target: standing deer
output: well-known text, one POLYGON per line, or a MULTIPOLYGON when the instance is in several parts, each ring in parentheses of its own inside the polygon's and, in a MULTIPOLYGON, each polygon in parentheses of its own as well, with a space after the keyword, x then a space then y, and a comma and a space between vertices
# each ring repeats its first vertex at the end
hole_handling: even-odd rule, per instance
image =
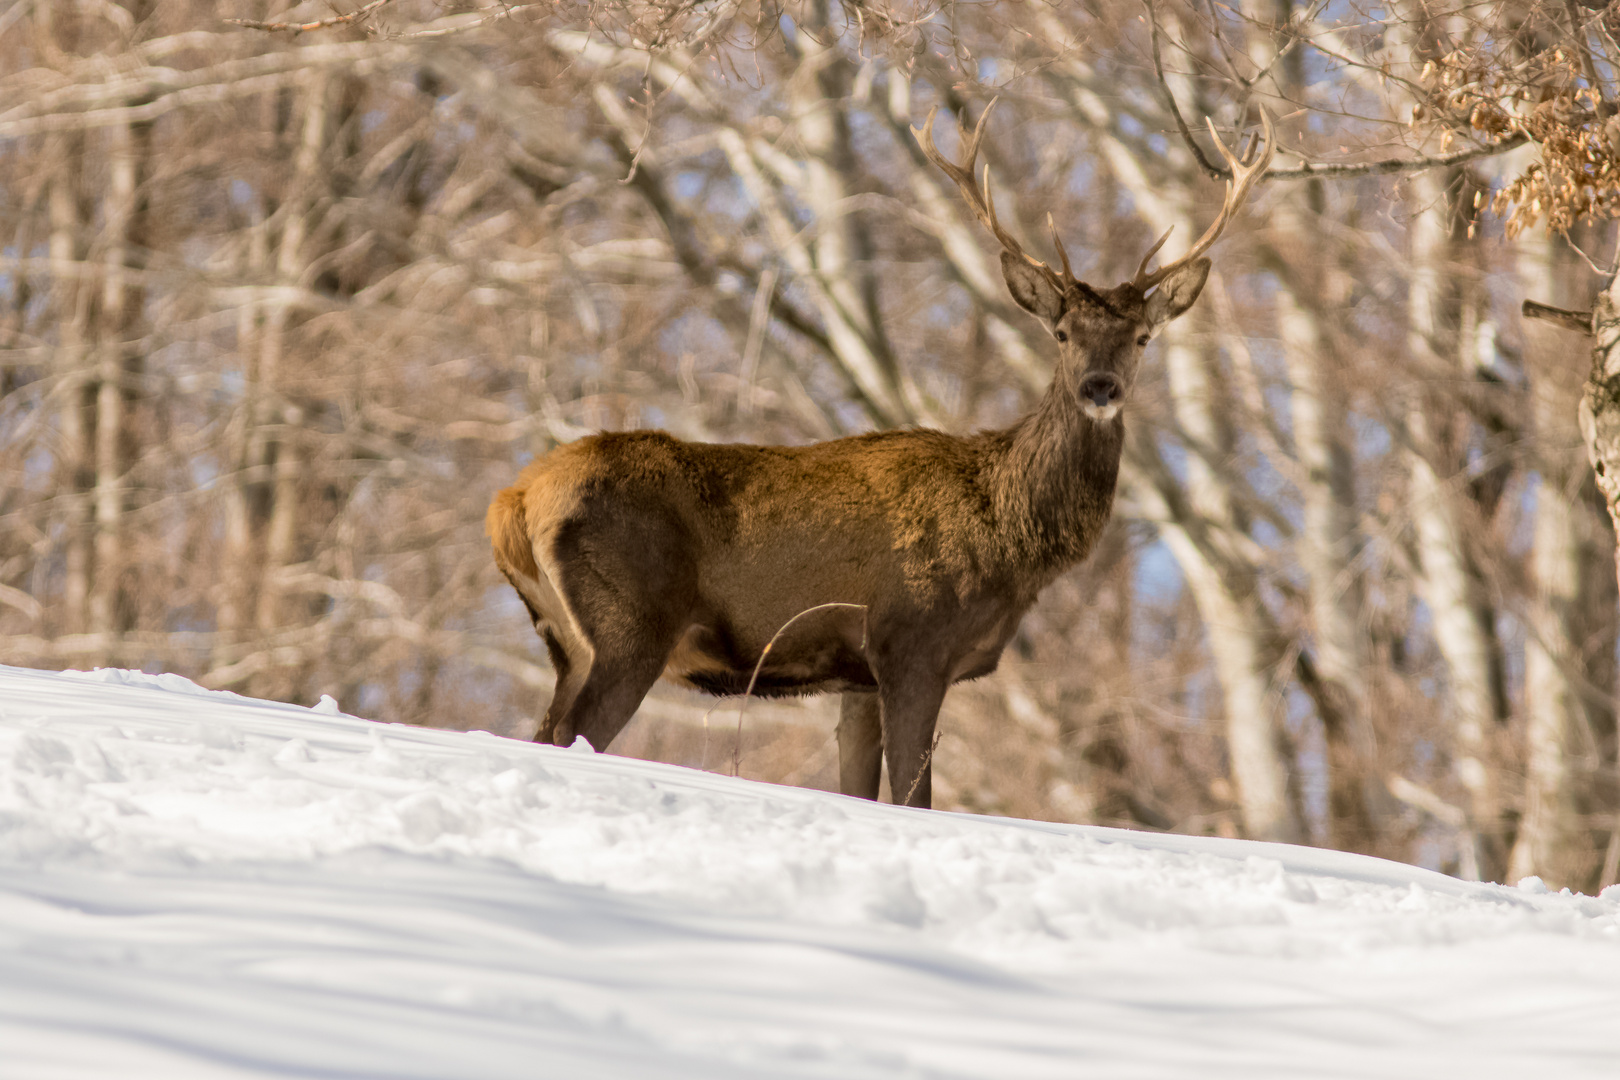
POLYGON ((1122 412, 1149 338, 1195 303, 1210 270, 1207 252, 1269 164, 1274 147, 1269 117, 1263 117, 1265 151, 1236 155, 1215 137, 1232 174, 1222 211, 1187 255, 1154 271, 1146 268, 1169 234, 1149 250, 1133 280, 1103 291, 1076 280, 1049 214, 1061 272, 1029 256, 997 220, 986 169, 982 189, 972 173, 990 106, 965 144, 963 165, 948 162, 933 145, 933 111, 915 138, 1003 247, 999 260, 1013 299, 1045 325, 1058 343, 1059 360, 1050 386, 1035 410, 1009 429, 959 436, 928 429, 894 430, 797 447, 690 443, 656 430, 599 434, 553 449, 496 496, 486 518, 497 564, 523 598, 558 673, 554 696, 535 739, 568 746, 581 734, 599 751, 611 744, 659 676, 714 694, 842 692, 838 740, 842 792, 876 800, 885 756, 895 800, 930 807, 930 766, 938 709, 950 684, 988 674, 1042 587, 1087 555, 1111 513, 1124 435, 1122 412))

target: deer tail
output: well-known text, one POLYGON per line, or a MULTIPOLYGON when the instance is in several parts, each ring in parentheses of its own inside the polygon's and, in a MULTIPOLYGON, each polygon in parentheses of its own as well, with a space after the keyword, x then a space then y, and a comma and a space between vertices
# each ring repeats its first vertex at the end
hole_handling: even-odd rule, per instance
POLYGON ((501 491, 492 502, 486 517, 486 533, 491 541, 497 563, 509 576, 515 574, 535 580, 540 576, 534 556, 532 539, 529 535, 523 508, 524 490, 518 487, 511 487, 501 491))

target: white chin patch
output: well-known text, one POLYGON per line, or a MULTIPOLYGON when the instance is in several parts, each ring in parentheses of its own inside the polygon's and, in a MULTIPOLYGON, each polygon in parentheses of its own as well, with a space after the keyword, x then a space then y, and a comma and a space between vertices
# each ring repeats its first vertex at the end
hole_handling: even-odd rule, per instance
POLYGON ((1099 406, 1093 403, 1088 402, 1081 405, 1083 412, 1091 419, 1102 422, 1110 421, 1120 412, 1121 406, 1117 403, 1111 403, 1105 406, 1099 406))

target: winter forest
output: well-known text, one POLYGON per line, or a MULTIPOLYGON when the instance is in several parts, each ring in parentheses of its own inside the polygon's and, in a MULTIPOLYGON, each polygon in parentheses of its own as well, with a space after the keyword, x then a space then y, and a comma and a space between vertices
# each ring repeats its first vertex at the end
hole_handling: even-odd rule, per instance
MULTIPOLYGON (((1037 258, 1053 259, 1047 214, 1081 277, 1105 288, 1129 279, 1160 234, 1181 253, 1221 209, 1225 174, 1204 119, 1231 146, 1273 116, 1278 150, 1267 175, 1211 252, 1215 269, 1198 304, 1151 345, 1126 416, 1129 439, 1110 531, 1088 561, 1043 593, 994 675, 950 691, 933 768, 938 809, 1321 845, 1503 882, 1529 875, 1591 893, 1620 879, 1616 535, 1588 451, 1608 432, 1585 311, 1612 346, 1608 285, 1620 205, 1620 17, 1586 1, 1080 0, 442 0, 12 0, 0 3, 0 662, 44 668, 119 666, 180 673, 212 688, 312 705, 322 694, 375 719, 531 736, 553 683, 545 652, 482 535, 488 499, 536 455, 590 431, 656 427, 689 439, 795 444, 906 424, 963 432, 1011 424, 1045 388, 1056 345, 1007 295, 993 240, 909 134, 936 107, 943 151, 999 96, 982 150, 1001 220, 1037 258), (1524 300, 1562 310, 1529 320, 1524 300)), ((613 751, 788 784, 837 788, 836 698, 720 703, 660 685, 613 751)))

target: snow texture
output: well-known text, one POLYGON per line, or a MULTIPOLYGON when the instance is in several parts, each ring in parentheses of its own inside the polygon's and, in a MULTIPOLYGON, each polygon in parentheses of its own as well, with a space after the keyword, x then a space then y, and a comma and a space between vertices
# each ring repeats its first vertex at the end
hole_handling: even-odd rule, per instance
POLYGON ((206 691, 176 676, 120 671, 51 674, 0 667, 0 1078, 386 1077, 390 1078, 787 1077, 1614 1077, 1620 1074, 1620 888, 1598 898, 1459 881, 1403 865, 1323 850, 916 811, 490 736, 381 725, 340 714, 328 698, 312 710, 206 691))

